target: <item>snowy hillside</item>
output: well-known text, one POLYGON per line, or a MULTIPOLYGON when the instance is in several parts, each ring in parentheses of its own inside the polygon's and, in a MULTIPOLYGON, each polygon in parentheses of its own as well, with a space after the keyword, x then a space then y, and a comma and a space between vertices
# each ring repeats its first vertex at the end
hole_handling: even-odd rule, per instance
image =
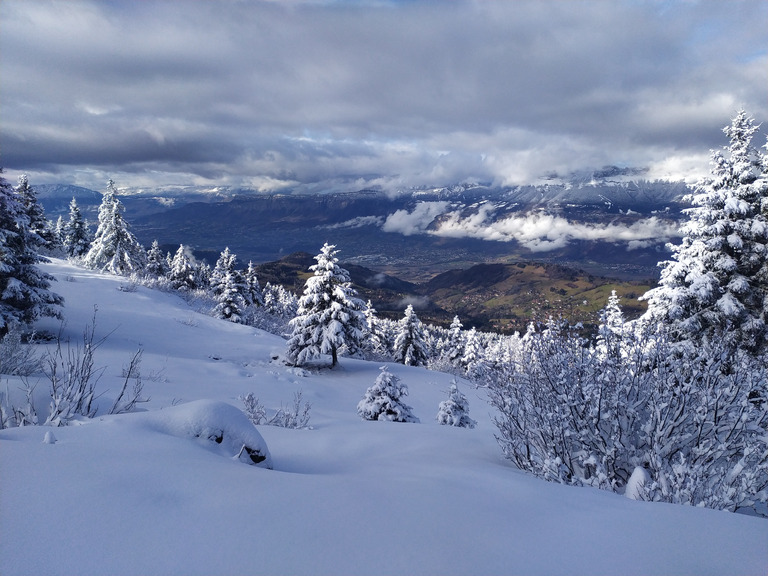
MULTIPOLYGON (((768 563, 768 520, 736 514, 667 504, 638 502, 608 492, 547 483, 519 471, 502 457, 484 393, 462 383, 476 429, 441 426, 435 421, 439 403, 447 398, 451 376, 390 363, 389 368, 409 389, 407 400, 420 424, 361 421, 355 407, 380 373, 379 364, 342 358, 337 369, 314 372, 288 368, 274 358, 284 352, 286 342, 265 332, 195 313, 179 296, 142 288, 126 289, 124 278, 103 275, 56 260, 42 268, 59 278, 53 289, 65 298, 64 336, 77 343, 96 309, 96 340, 107 337, 96 353, 96 365, 106 367, 98 385, 100 416, 65 428, 29 427, 0 430, 0 572, 5 576, 41 574, 549 574, 764 574, 768 563), (238 396, 253 393, 270 412, 289 404, 298 390, 311 405, 311 430, 253 426, 232 407, 243 408, 238 396), (122 382, 121 372, 138 348, 143 349, 141 372, 148 401, 135 413, 105 416, 122 382), (235 458, 239 443, 258 444, 262 437, 271 455, 272 470, 235 458), (207 441, 220 433, 227 441, 207 441)), ((47 415, 47 382, 33 375, 38 415, 47 415)), ((19 377, 2 376, 2 388, 18 403, 24 398, 19 377)), ((38 329, 58 333, 58 320, 39 321, 38 329)))

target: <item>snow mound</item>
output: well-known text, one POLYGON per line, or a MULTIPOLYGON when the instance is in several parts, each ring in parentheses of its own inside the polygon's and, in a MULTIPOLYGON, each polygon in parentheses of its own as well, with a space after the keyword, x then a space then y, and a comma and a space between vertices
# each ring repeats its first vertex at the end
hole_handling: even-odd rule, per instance
POLYGON ((225 402, 209 400, 200 400, 146 414, 149 424, 158 431, 175 436, 197 438, 210 442, 218 451, 235 459, 265 468, 273 469, 271 455, 262 436, 241 410, 225 402))

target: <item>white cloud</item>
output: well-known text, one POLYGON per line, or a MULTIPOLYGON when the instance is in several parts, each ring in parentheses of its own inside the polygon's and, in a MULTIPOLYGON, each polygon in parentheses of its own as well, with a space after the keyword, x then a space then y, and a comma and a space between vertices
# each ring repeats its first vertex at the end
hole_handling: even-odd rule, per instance
POLYGON ((384 218, 379 216, 361 216, 340 223, 324 226, 324 228, 329 229, 358 228, 369 225, 378 226, 382 226, 384 223, 384 218))
POLYGON ((560 216, 542 212, 522 215, 514 215, 498 220, 491 219, 492 209, 484 206, 477 214, 464 218, 457 212, 449 214, 431 234, 457 238, 476 238, 495 241, 517 241, 523 246, 535 252, 547 251, 564 247, 573 240, 595 240, 630 243, 628 249, 640 248, 640 242, 662 242, 670 239, 676 235, 676 226, 671 222, 654 217, 642 219, 629 224, 619 223, 600 225, 570 221, 560 216))
POLYGON ((391 232, 400 233, 406 236, 425 232, 430 224, 450 206, 450 202, 419 202, 411 212, 404 210, 399 210, 389 215, 382 226, 382 230, 386 232, 391 232))

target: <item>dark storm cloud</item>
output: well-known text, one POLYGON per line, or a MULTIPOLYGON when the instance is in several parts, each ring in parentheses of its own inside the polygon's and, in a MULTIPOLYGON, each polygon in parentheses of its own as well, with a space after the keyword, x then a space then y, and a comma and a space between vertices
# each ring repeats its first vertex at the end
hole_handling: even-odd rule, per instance
POLYGON ((768 119, 765 74, 768 63, 768 5, 762 1, 681 1, 359 2, 169 1, 57 2, 5 0, 0 4, 1 162, 11 171, 29 171, 32 177, 100 186, 105 173, 114 174, 123 185, 210 183, 273 189, 284 187, 353 188, 376 184, 386 188, 474 179, 502 184, 529 181, 544 174, 612 164, 651 166, 651 175, 689 175, 706 170, 709 149, 724 144, 720 129, 742 105, 759 120, 768 119))

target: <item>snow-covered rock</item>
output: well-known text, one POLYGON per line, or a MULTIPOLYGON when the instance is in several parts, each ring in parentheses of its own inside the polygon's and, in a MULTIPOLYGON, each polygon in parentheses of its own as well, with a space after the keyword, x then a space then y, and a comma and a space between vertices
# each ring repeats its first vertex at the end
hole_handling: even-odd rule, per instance
POLYGON ((202 439, 214 446, 223 454, 257 466, 272 469, 271 455, 262 436, 241 410, 224 402, 209 400, 200 400, 143 415, 151 426, 159 431, 176 436, 202 439))

